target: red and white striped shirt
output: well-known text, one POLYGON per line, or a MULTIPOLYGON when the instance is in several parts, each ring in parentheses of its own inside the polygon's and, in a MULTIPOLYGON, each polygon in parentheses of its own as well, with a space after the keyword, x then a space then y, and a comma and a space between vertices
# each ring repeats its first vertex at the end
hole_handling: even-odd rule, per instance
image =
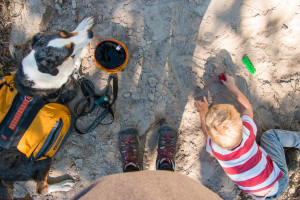
POLYGON ((214 155, 227 174, 238 186, 242 190, 248 193, 254 193, 262 191, 271 188, 279 179, 283 177, 283 174, 276 164, 267 154, 261 147, 259 147, 255 140, 257 131, 257 128, 255 123, 251 117, 247 115, 242 115, 243 129, 243 135, 241 144, 236 149, 230 150, 223 149, 216 144, 208 136, 206 147, 206 151, 214 155))

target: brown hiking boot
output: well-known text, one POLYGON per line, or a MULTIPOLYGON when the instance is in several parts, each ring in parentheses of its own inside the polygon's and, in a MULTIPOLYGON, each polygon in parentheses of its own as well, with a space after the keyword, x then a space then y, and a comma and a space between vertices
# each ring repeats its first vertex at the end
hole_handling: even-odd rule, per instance
POLYGON ((175 167, 174 157, 176 153, 176 152, 177 132, 175 130, 168 126, 164 126, 160 128, 159 132, 158 149, 158 153, 156 163, 156 169, 159 170, 165 170, 174 171, 175 167))
POLYGON ((128 129, 121 131, 119 135, 120 141, 120 151, 122 159, 122 166, 123 172, 138 171, 140 169, 138 165, 139 161, 139 157, 138 148, 139 143, 136 129, 128 129))

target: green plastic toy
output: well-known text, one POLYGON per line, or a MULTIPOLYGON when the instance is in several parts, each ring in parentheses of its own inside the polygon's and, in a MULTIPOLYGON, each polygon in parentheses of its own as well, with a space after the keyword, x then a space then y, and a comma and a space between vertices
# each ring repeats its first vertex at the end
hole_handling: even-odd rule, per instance
POLYGON ((248 70, 249 70, 252 75, 256 72, 256 70, 247 56, 245 56, 242 61, 243 61, 243 62, 246 66, 248 70))

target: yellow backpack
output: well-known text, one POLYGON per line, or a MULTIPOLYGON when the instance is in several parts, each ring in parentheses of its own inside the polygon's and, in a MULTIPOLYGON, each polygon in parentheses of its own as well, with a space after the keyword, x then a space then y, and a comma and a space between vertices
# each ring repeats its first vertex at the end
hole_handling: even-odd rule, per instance
POLYGON ((0 80, 0 147, 7 149, 17 149, 23 153, 32 160, 42 160, 53 156, 71 134, 74 121, 74 118, 67 107, 58 103, 49 103, 42 99, 25 96, 19 93, 14 86, 14 76, 7 76, 0 80))

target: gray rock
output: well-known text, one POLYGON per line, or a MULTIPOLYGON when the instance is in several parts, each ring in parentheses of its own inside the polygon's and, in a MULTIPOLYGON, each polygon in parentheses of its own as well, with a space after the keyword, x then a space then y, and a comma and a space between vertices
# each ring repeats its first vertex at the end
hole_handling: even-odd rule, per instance
POLYGON ((77 0, 72 0, 72 8, 75 9, 77 8, 76 1, 77 0))
POLYGON ((173 84, 173 79, 174 78, 170 77, 168 79, 168 84, 171 84, 169 85, 173 84))
POLYGON ((130 116, 130 113, 125 113, 124 115, 123 113, 123 118, 124 120, 128 120, 130 116))
POLYGON ((154 94, 156 99, 157 98, 162 95, 158 92, 155 92, 154 94))
POLYGON ((135 90, 135 89, 131 87, 129 90, 129 92, 133 93, 135 90))
POLYGON ((149 77, 151 78, 148 78, 149 85, 154 88, 156 86, 157 82, 157 80, 153 77, 149 77))
POLYGON ((132 99, 136 100, 140 100, 141 96, 140 98, 140 94, 133 94, 132 97, 132 99))
POLYGON ((57 13, 61 13, 62 9, 60 5, 59 4, 55 4, 55 9, 59 12, 57 13))
POLYGON ((149 113, 150 115, 154 115, 156 113, 154 111, 150 110, 149 113))
POLYGON ((162 92, 162 85, 161 84, 157 84, 155 88, 156 92, 162 92))
POLYGON ((142 74, 141 76, 141 80, 145 83, 147 82, 148 75, 146 74, 142 74))
POLYGON ((127 98, 131 96, 131 93, 129 92, 122 95, 126 98, 127 98))
POLYGON ((152 124, 155 120, 155 115, 151 115, 150 114, 149 119, 151 122, 152 124))
POLYGON ((22 189, 25 187, 25 183, 17 183, 19 184, 15 184, 13 188, 14 189, 13 194, 14 194, 14 198, 25 198, 26 194, 27 194, 26 191, 27 190, 22 189))
POLYGON ((77 147, 71 147, 73 148, 69 148, 67 152, 68 155, 73 155, 71 156, 78 157, 80 153, 81 152, 79 152, 77 147))
POLYGON ((82 159, 78 159, 74 161, 76 162, 75 163, 78 168, 82 168, 83 160, 82 159))
POLYGON ((151 93, 150 94, 149 92, 148 97, 151 101, 154 101, 155 99, 154 95, 151 93))
POLYGON ((63 4, 63 0, 55 0, 55 3, 63 4))
POLYGON ((141 96, 141 98, 145 100, 146 99, 148 98, 148 95, 145 93, 144 92, 141 96))

